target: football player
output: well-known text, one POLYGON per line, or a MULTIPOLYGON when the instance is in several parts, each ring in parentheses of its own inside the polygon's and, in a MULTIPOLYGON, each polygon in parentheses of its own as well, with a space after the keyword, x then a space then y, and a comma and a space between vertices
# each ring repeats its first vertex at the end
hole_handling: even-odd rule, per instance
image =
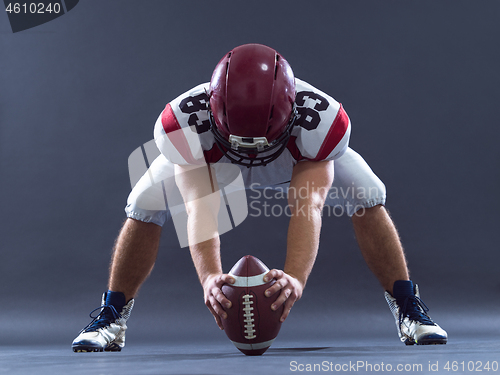
POLYGON ((265 278, 278 280, 265 293, 269 296, 278 295, 273 309, 285 305, 281 321, 286 319, 294 303, 300 299, 317 255, 324 206, 340 207, 351 217, 359 247, 365 260, 385 291, 385 297, 394 316, 400 340, 406 344, 443 344, 447 342, 447 333, 427 315, 428 309, 419 297, 418 287, 411 281, 402 245, 395 227, 385 207, 386 193, 384 185, 359 154, 349 147, 351 123, 343 106, 327 94, 295 77, 289 63, 274 49, 258 44, 247 44, 235 48, 224 56, 215 69, 210 82, 199 85, 170 102, 160 115, 154 130, 156 144, 161 152, 142 179, 133 188, 126 206, 127 219, 116 241, 110 269, 109 284, 95 318, 71 344, 74 351, 119 351, 124 347, 126 324, 134 304, 134 297, 152 269, 156 259, 161 229, 173 207, 152 204, 176 187, 181 192, 187 215, 187 233, 191 255, 204 291, 205 302, 220 328, 230 303, 221 290, 223 284, 235 282, 228 274, 224 274, 221 267, 218 216, 221 197, 218 192, 233 178, 224 166, 237 166, 245 187, 274 188, 288 187, 289 225, 284 270, 272 269, 265 278), (163 184, 151 184, 152 175, 163 184), (329 194, 333 191, 352 192, 347 194, 329 194))

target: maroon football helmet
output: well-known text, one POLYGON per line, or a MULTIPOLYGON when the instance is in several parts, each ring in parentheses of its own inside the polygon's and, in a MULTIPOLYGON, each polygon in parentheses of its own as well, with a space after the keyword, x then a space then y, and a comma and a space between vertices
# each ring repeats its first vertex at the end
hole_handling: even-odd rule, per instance
POLYGON ((295 79, 291 68, 287 61, 273 49, 259 44, 247 44, 235 48, 224 56, 215 69, 212 76, 209 89, 211 130, 214 134, 216 143, 222 152, 234 163, 249 167, 265 165, 274 160, 283 152, 287 144, 296 118, 295 102, 295 79))

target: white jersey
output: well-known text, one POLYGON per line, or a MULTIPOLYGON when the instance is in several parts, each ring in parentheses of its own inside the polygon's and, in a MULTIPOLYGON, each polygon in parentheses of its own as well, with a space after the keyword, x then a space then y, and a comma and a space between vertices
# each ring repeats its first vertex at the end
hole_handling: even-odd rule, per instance
MULTIPOLYGON (((127 216, 139 220, 163 225, 169 213, 175 216, 176 206, 184 207, 179 193, 176 200, 171 198, 172 191, 176 191, 174 164, 184 165, 209 163, 213 165, 219 185, 230 184, 234 181, 234 175, 239 170, 243 179, 244 187, 252 189, 264 188, 285 189, 289 184, 294 166, 300 161, 313 161, 334 160, 335 175, 333 183, 325 204, 334 207, 339 207, 351 217, 361 206, 365 208, 385 203, 385 187, 362 158, 348 147, 351 125, 348 117, 341 104, 328 95, 303 81, 296 79, 296 107, 299 115, 286 148, 278 158, 265 166, 247 167, 234 164, 227 165, 230 161, 219 148, 210 129, 209 115, 207 110, 209 82, 197 86, 168 103, 157 120, 154 131, 155 143, 161 154, 152 163, 149 169, 135 186, 129 197, 126 210, 127 216), (169 198, 169 203, 164 202, 164 193, 169 198), (163 181, 163 184, 151 184, 152 181, 163 181)), ((187 227, 184 222, 178 229, 187 227)))
MULTIPOLYGON (((166 158, 175 164, 195 164, 202 152, 205 163, 230 162, 216 144, 214 137, 210 129, 209 115, 207 109, 209 83, 204 83, 181 95, 169 103, 161 114, 155 126, 154 136, 159 149, 166 158), (193 142, 193 132, 197 133, 196 142, 193 142)), ((331 97, 302 80, 296 79, 296 101, 298 117, 290 139, 287 145, 287 151, 295 162, 303 160, 319 161, 326 160, 334 160, 341 156, 348 147, 350 132, 350 120, 341 105, 331 97)))

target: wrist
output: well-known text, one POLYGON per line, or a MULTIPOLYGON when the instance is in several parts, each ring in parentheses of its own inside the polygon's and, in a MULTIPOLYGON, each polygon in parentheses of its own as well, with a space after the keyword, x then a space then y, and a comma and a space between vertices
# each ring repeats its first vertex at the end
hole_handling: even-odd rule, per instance
POLYGON ((208 273, 201 275, 199 275, 200 282, 202 286, 204 286, 212 279, 222 274, 223 273, 216 272, 212 272, 214 273, 208 273))
POLYGON ((285 273, 297 281, 303 290, 304 289, 307 281, 307 277, 303 276, 302 277, 297 273, 293 272, 293 270, 291 271, 284 270, 285 273))

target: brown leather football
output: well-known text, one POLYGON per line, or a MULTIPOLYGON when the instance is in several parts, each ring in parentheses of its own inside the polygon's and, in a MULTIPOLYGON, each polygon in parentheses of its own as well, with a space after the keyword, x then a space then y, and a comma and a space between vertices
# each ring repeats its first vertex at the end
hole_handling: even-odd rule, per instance
POLYGON ((227 319, 222 319, 225 332, 234 345, 243 353, 250 356, 261 355, 269 348, 279 333, 281 326, 280 318, 283 312, 283 305, 276 311, 271 310, 271 306, 280 293, 267 297, 263 294, 275 281, 274 279, 266 283, 263 281, 264 276, 269 270, 262 261, 248 254, 240 259, 228 273, 236 280, 233 285, 225 284, 222 288, 222 292, 232 302, 232 307, 225 310, 227 314, 227 319))

